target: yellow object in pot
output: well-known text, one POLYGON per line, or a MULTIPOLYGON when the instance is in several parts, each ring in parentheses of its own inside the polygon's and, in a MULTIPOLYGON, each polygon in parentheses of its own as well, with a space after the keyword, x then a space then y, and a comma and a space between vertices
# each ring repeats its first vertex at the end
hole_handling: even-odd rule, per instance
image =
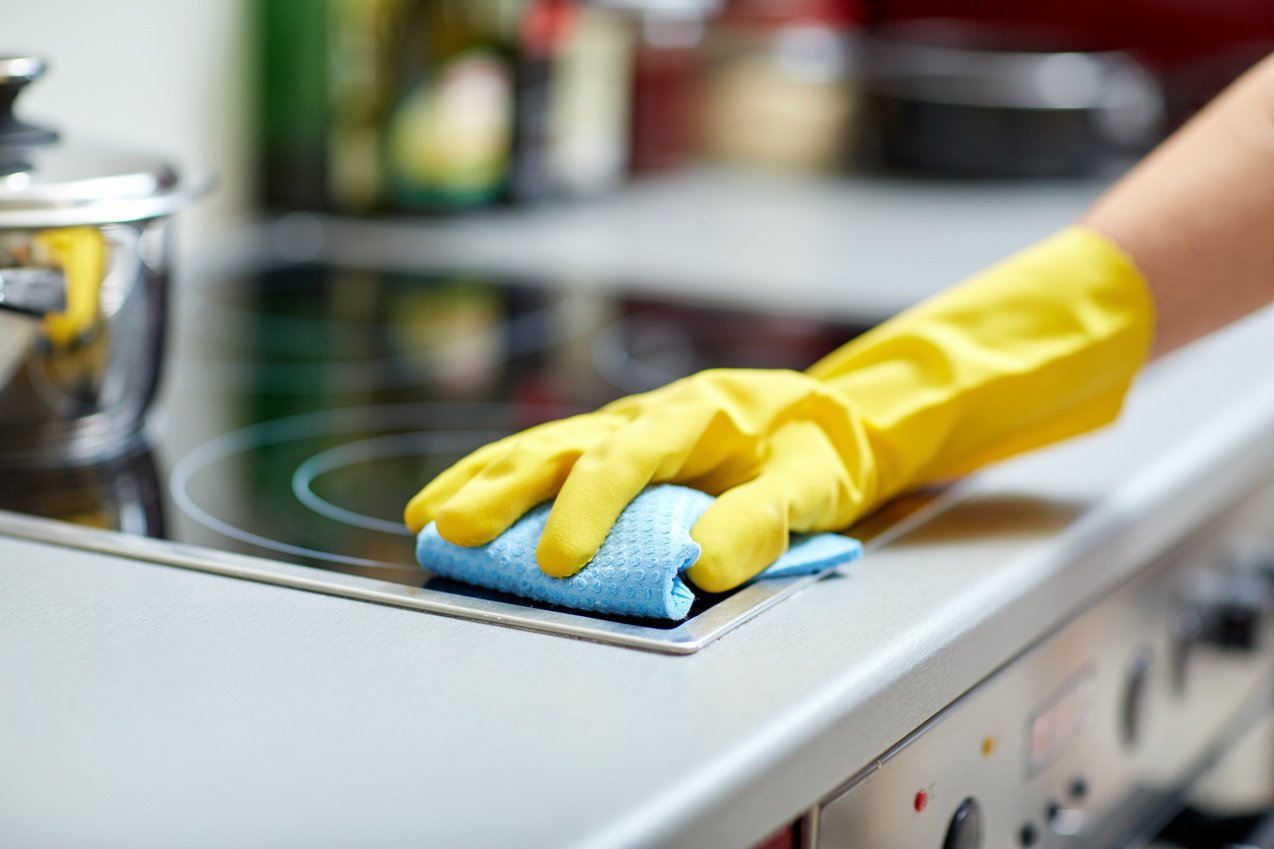
POLYGON ((42 231, 36 235, 36 241, 51 262, 62 267, 66 283, 66 308, 63 312, 46 314, 41 328, 56 349, 68 348, 95 326, 99 318, 99 296, 106 265, 106 247, 104 238, 98 229, 91 227, 70 227, 42 231))

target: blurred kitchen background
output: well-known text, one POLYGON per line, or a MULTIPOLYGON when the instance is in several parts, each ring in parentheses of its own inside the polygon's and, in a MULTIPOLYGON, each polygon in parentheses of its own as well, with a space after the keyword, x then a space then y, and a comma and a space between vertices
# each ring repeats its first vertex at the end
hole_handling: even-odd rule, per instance
MULTIPOLYGON (((225 0, 3 3, 6 49, 46 56, 53 70, 23 100, 21 113, 59 126, 68 137, 116 140, 157 150, 217 173, 219 190, 182 222, 182 254, 217 254, 245 225, 266 214, 297 211, 420 222, 385 238, 421 243, 405 254, 427 260, 438 241, 499 264, 526 255, 586 265, 602 243, 665 237, 690 242, 662 267, 638 255, 633 274, 655 276, 709 245, 718 218, 755 218, 756 226, 730 229, 730 239, 774 241, 781 256, 801 256, 808 241, 833 238, 824 219, 895 214, 898 226, 930 207, 937 222, 959 216, 963 196, 977 209, 979 185, 1022 180, 1083 186, 1040 218, 1029 217, 1040 192, 985 196, 1020 200, 1028 222, 962 263, 979 262, 1081 208, 1110 177, 1274 44, 1274 6, 1260 0, 1075 0, 1026 3, 990 0, 225 0), (932 195, 896 202, 919 178, 942 180, 932 195)), ((687 285, 709 277, 686 271, 687 285)))

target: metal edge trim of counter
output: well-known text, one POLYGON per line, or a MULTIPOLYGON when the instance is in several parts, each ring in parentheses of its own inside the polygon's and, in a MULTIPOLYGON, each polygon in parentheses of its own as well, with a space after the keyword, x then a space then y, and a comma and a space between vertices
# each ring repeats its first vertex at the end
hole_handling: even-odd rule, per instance
POLYGON ((71 524, 67 522, 0 510, 0 535, 279 586, 491 624, 675 655, 690 655, 828 573, 776 578, 752 585, 677 626, 665 630, 587 617, 564 611, 520 607, 512 603, 451 595, 443 592, 295 565, 262 558, 71 524))

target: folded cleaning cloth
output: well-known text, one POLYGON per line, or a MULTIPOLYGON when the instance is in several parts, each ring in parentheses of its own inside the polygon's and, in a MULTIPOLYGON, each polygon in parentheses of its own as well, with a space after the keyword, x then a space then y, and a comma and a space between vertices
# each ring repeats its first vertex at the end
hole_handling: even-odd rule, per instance
MULTIPOLYGON (((658 485, 647 488, 625 509, 591 563, 569 578, 554 578, 540 571, 536 561, 536 547, 547 520, 550 502, 534 508, 493 541, 478 547, 459 547, 441 538, 432 522, 421 531, 417 540, 417 557, 422 566, 441 576, 557 605, 589 611, 678 620, 687 617, 695 595, 680 575, 697 560, 701 547, 690 538, 690 529, 715 498, 698 490, 674 485, 658 485)), ((863 549, 859 541, 837 534, 824 533, 815 535, 792 535, 790 549, 755 579, 814 573, 858 559, 863 549)))

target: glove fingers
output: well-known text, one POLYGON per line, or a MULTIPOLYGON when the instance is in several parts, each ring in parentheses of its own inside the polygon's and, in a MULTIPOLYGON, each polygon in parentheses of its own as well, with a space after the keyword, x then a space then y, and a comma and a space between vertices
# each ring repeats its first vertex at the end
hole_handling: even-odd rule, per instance
POLYGON ((586 414, 541 425, 496 443, 480 468, 459 470, 453 478, 430 485, 427 500, 422 499, 423 507, 430 507, 440 535, 454 544, 470 546, 485 544, 500 534, 531 508, 553 497, 581 453, 615 429, 616 423, 596 414, 586 414))
POLYGON ((571 451, 549 456, 538 456, 521 451, 515 444, 475 476, 440 509, 435 519, 438 532, 445 539, 457 545, 468 546, 482 545, 494 539, 533 507, 552 498, 567 476, 578 455, 571 451))
POLYGON ((855 487, 845 469, 845 460, 837 451, 830 436, 819 426, 806 420, 787 423, 771 437, 770 452, 760 478, 763 484, 782 494, 786 502, 789 532, 804 532, 834 529, 848 525, 853 518, 854 506, 862 502, 861 490, 855 487))
POLYGON ((787 550, 790 532, 834 528, 848 492, 839 458, 826 435, 817 426, 807 422, 796 422, 786 425, 772 437, 770 456, 757 478, 723 492, 693 527, 691 535, 703 550, 699 559, 686 574, 695 585, 709 592, 721 592, 735 588, 765 569, 787 550))
POLYGON ((783 554, 788 546, 789 526, 785 494, 764 476, 724 492, 697 521, 690 535, 701 547, 700 557, 687 572, 687 577, 698 587, 709 592, 723 592, 734 588, 756 575, 783 554))
POLYGON ((497 456, 508 449, 508 439, 502 439, 479 448, 445 470, 426 485, 409 501, 404 511, 404 521, 413 534, 417 533, 433 520, 443 505, 497 456))
POLYGON ((613 434, 580 457, 561 488, 548 519, 537 550, 537 559, 542 570, 556 577, 567 577, 576 573, 593 558, 623 509, 650 483, 675 479, 686 457, 698 441, 707 423, 702 418, 680 413, 654 416, 636 421, 613 434))

